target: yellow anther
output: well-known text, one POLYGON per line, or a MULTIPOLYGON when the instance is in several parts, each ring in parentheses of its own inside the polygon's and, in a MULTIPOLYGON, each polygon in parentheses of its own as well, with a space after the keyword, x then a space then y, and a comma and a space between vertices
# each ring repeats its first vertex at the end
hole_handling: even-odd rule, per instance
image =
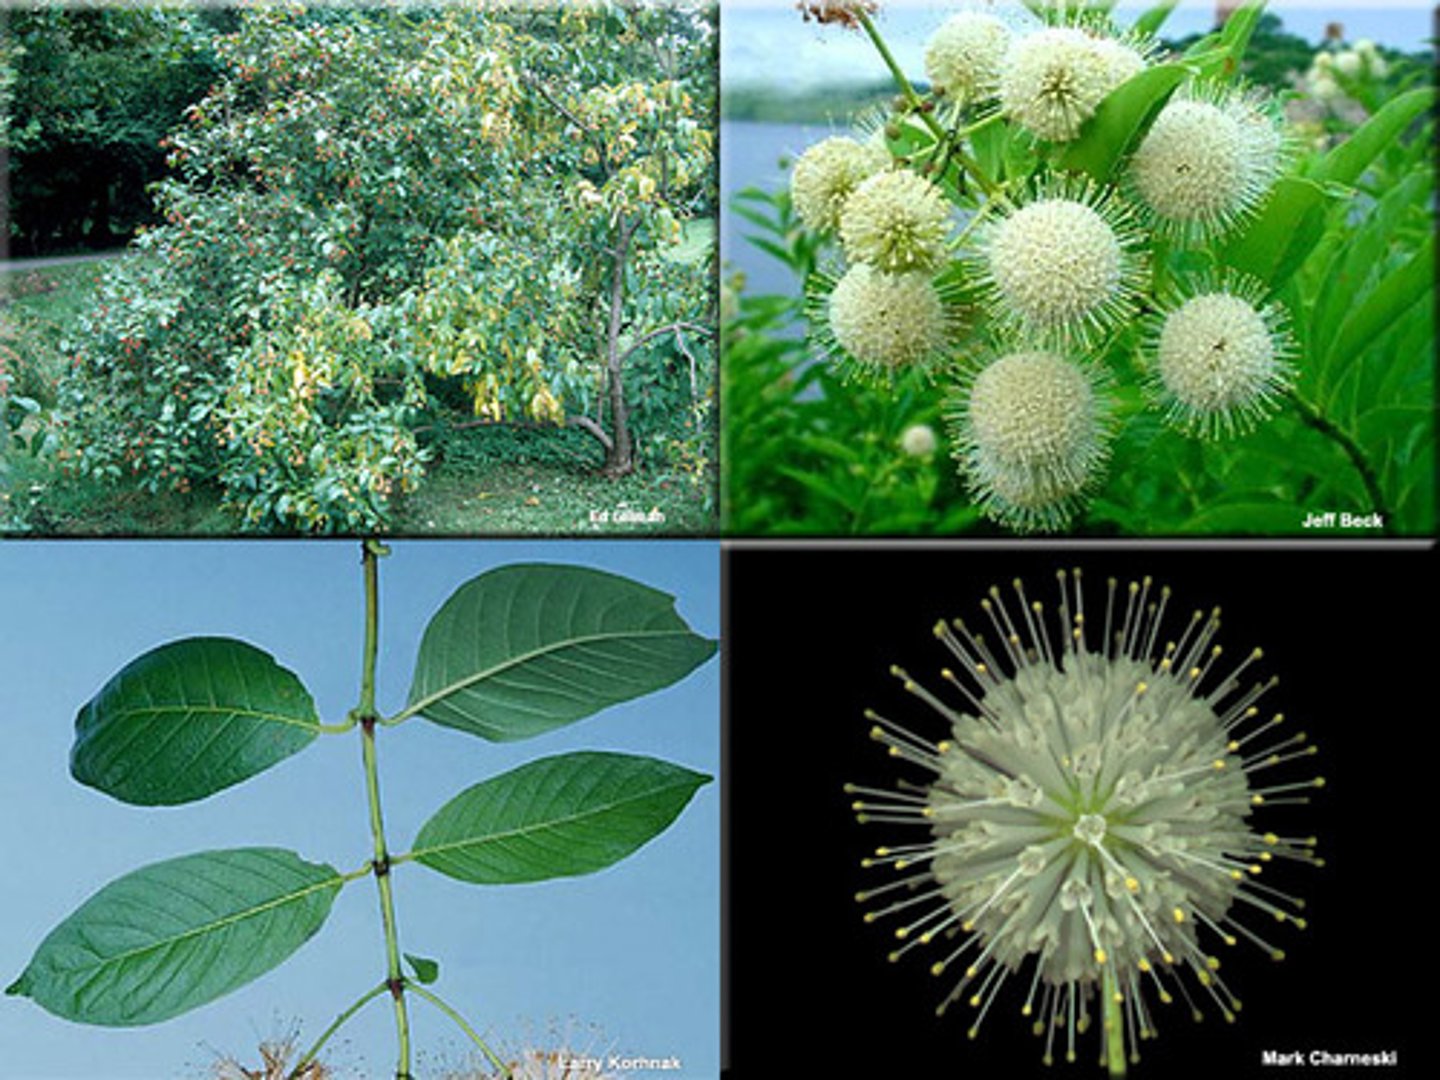
POLYGON ((1137 878, 1130 876, 1125 879, 1125 885, 1128 891, 1132 892, 1137 892, 1139 889, 1139 883, 1137 878))
POLYGON ((909 861, 903 859, 895 861, 895 868, 897 871, 906 869, 910 865, 909 861))
POLYGON ((1226 768, 1226 762, 1222 759, 1216 759, 1212 764, 1213 768, 1218 771, 1226 768))
POLYGON ((1269 845, 1276 845, 1279 841, 1278 835, 1272 832, 1267 832, 1262 838, 1265 843, 1269 845))
POLYGON ((942 974, 945 968, 944 962, 937 962, 931 965, 930 971, 933 976, 938 976, 942 974))
POLYGON ((1178 907, 1173 909, 1172 913, 1174 920, 1178 925, 1184 922, 1186 917, 1182 909, 1178 907))
POLYGON ((1209 969, 1213 971, 1219 970, 1221 965, 1219 959, 1213 956, 1207 956, 1205 959, 1206 964, 1209 969))
POLYGON ((1094 959, 1096 963, 1102 965, 1106 963, 1107 955, 1103 948, 1096 948, 1094 951, 1094 959))

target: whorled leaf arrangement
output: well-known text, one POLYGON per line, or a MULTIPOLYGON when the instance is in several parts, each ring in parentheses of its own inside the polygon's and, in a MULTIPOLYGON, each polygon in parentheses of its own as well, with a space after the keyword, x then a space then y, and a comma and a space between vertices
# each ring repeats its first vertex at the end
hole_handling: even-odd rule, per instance
POLYGON ((674 598, 633 581, 586 567, 534 564, 507 566, 479 576, 457 590, 430 622, 419 648, 408 706, 388 719, 375 710, 379 557, 389 552, 381 544, 365 542, 366 638, 359 704, 343 722, 326 725, 300 679, 253 645, 227 638, 193 638, 162 645, 127 665, 79 711, 71 761, 74 778, 124 802, 168 806, 203 799, 266 770, 325 734, 361 731, 374 853, 364 865, 347 873, 271 846, 202 852, 143 867, 104 886, 48 934, 7 994, 26 996, 57 1016, 83 1023, 118 1026, 150 1025, 195 1009, 251 981, 284 961, 322 927, 338 892, 354 880, 373 875, 379 889, 386 942, 386 977, 347 1008, 289 1073, 301 1077, 330 1036, 364 1005, 388 992, 396 1002, 399 1078, 411 1074, 407 992, 428 1001, 456 1021, 502 1075, 509 1070, 455 1010, 428 988, 441 976, 438 961, 401 952, 393 902, 393 870, 408 861, 477 885, 531 882, 595 872, 624 858, 668 828, 709 776, 667 762, 629 754, 582 751, 547 757, 479 782, 442 807, 422 826, 410 852, 391 855, 384 831, 375 749, 376 729, 417 717, 491 740, 516 740, 539 734, 676 683, 714 655, 717 643, 695 634, 674 610, 674 598))

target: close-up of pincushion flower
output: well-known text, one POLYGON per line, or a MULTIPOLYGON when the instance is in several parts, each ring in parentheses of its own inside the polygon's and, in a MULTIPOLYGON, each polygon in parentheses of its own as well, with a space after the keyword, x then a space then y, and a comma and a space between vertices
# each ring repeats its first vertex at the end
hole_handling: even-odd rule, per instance
POLYGON ((1001 326, 1020 335, 1049 342, 1088 343, 1101 336, 1133 313, 1146 270, 1141 240, 1128 207, 1110 192, 1073 182, 1056 184, 982 226, 971 258, 977 277, 990 295, 989 311, 1001 326))
POLYGON ((863 263, 857 263, 836 283, 826 302, 829 329, 836 346, 872 374, 885 374, 932 359, 944 349, 949 338, 953 316, 929 276, 923 273, 888 274, 863 263))
POLYGON ((1104 39, 1077 26, 1053 26, 1031 32, 1015 40, 1004 61, 999 86, 1001 112, 1044 141, 1064 142, 1074 139, 1108 93, 1136 71, 1125 56, 1112 46, 1099 44, 1104 39))
POLYGON ((1231 275, 1223 280, 1209 280, 1191 287, 1189 292, 1148 321, 1146 354, 1150 370, 1146 388, 1172 424, 1189 434, 1210 438, 1245 434, 1278 408, 1280 397, 1293 381, 1294 373, 1290 359, 1293 349, 1286 313, 1278 302, 1265 302, 1263 285, 1239 275, 1231 275))
POLYGON ((1165 106, 1138 147, 1129 165, 1128 182, 1137 203, 1147 209, 1156 232, 1190 244, 1223 235, 1256 209, 1277 178, 1282 161, 1282 141, 1276 122, 1256 98, 1229 90, 1192 87, 1182 91, 1165 106))
POLYGON ((952 222, 950 205, 938 186, 910 171, 881 172, 860 184, 845 202, 840 214, 839 231, 845 255, 852 262, 862 262, 889 273, 933 271, 946 259, 952 222))
POLYGON ((1098 481, 1108 452, 1107 406, 1092 370, 1050 352, 1017 352, 993 360, 978 371, 963 388, 949 415, 959 466, 984 514, 1019 531, 1052 531, 1065 525, 1082 503, 1084 494, 1098 481))
POLYGON ((999 19, 985 12, 968 10, 953 15, 938 28, 926 44, 924 56, 925 71, 933 86, 959 107, 993 97, 998 90, 1002 64, 1012 36, 1009 27, 999 19))
POLYGON ((1266 883, 1270 866, 1285 862, 1318 864, 1313 836, 1283 836, 1251 820, 1268 806, 1305 804, 1324 783, 1322 776, 1289 777, 1283 766, 1317 752, 1303 732, 1281 737, 1282 714, 1265 715, 1259 703, 1278 680, 1249 683, 1249 670, 1264 659, 1259 648, 1222 667, 1218 609, 1173 620, 1170 590, 1145 578, 1123 587, 1110 578, 1101 604, 1088 603, 1079 569, 1058 574, 1058 602, 1048 606, 1015 580, 1011 601, 996 587, 981 602, 980 629, 960 619, 938 621, 933 631, 956 667, 943 669, 944 697, 925 688, 898 666, 891 672, 939 717, 940 739, 867 710, 872 736, 895 758, 931 777, 924 785, 904 780, 894 788, 845 785, 860 823, 898 833, 863 862, 888 879, 857 894, 868 922, 895 921, 893 960, 932 945, 930 972, 950 985, 937 1011, 963 1000, 978 1011, 967 1032, 974 1039, 1010 976, 1016 976, 1025 1016, 1043 1042, 1043 1060, 1077 1060, 1081 1036, 1093 1027, 1112 1077, 1139 1060, 1138 1044, 1160 1032, 1160 1005, 1184 1000, 1197 1020, 1209 1011, 1233 1022, 1241 1005, 1214 951, 1245 941, 1277 960, 1285 951, 1256 926, 1305 927, 1304 901, 1266 883))
POLYGON ((844 136, 830 136, 811 146, 796 160, 791 177, 791 194, 796 213, 808 227, 824 230, 835 230, 845 202, 859 184, 889 166, 889 156, 883 147, 844 136))

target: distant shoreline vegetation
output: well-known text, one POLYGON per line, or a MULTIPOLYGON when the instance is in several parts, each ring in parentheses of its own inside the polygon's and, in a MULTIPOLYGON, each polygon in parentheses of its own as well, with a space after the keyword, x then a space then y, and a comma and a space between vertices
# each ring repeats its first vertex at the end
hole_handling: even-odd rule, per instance
MULTIPOLYGON (((894 97, 893 83, 883 80, 864 83, 843 82, 820 85, 798 92, 777 92, 774 87, 758 83, 737 85, 722 90, 721 115, 726 121, 808 124, 838 122, 850 128, 852 118, 865 110, 885 107, 894 97)), ((928 92, 928 87, 916 86, 920 93, 928 92)))

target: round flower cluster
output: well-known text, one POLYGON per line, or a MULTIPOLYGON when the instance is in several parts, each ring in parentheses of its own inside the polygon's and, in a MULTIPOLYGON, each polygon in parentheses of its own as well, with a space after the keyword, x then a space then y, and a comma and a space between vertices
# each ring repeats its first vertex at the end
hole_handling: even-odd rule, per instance
POLYGON ((1233 274, 1228 280, 1199 283, 1191 295, 1181 295, 1148 322, 1146 349, 1149 359, 1149 392, 1171 422, 1186 432, 1207 437, 1243 434, 1275 410, 1278 396, 1290 387, 1294 373, 1288 358, 1293 347, 1284 310, 1277 303, 1264 303, 1264 287, 1252 279, 1233 274))
POLYGON ((1145 68, 1145 61, 1138 48, 1079 26, 1051 26, 1016 39, 1005 60, 999 83, 1001 112, 1040 139, 1061 142, 1073 140, 1109 92, 1145 68))
POLYGON ((958 457, 983 509, 993 518, 1021 530, 1053 528, 1063 523, 1095 480, 1107 454, 1105 406, 1095 384, 1096 374, 1052 352, 1011 353, 985 365, 975 374, 961 402, 950 413, 958 457))
POLYGON ((887 167, 891 159, 884 147, 841 136, 835 136, 823 140, 807 149, 795 163, 791 178, 792 201, 796 212, 808 227, 819 230, 833 230, 838 227, 840 212, 851 193, 864 181, 887 167))
POLYGON ((1096 165, 1096 146, 1083 141, 1108 94, 1147 70, 1159 53, 1151 40, 1117 32, 1100 16, 1061 12, 1047 24, 1023 33, 987 12, 968 10, 945 20, 924 49, 932 95, 922 100, 907 82, 879 140, 825 139, 801 156, 792 179, 793 204, 805 224, 833 233, 843 265, 811 276, 809 309, 816 339, 852 373, 886 384, 912 370, 952 377, 945 414, 954 457, 976 503, 990 519, 1017 532, 1064 530, 1103 481, 1117 410, 1107 398, 1112 381, 1135 357, 1149 402, 1177 432, 1201 438, 1240 437, 1273 411, 1294 382, 1287 319, 1264 285, 1238 273, 1192 270, 1209 260, 1189 258, 1189 250, 1232 237, 1259 212, 1287 162, 1278 113, 1257 94, 1193 75, 1162 99, 1131 146, 1096 165))
POLYGON ((837 344, 863 366, 877 371, 923 361, 942 351, 947 342, 947 314, 940 296, 927 275, 920 273, 887 274, 861 262, 851 267, 835 286, 829 297, 829 325, 837 344))
POLYGON ((892 673, 941 720, 941 737, 933 740, 867 709, 872 735, 895 758, 930 775, 926 784, 903 780, 893 788, 845 785, 860 822, 912 827, 904 842, 878 847, 862 865, 891 875, 887 882, 859 893, 867 922, 896 917, 894 961, 920 946, 943 946, 929 970, 954 982, 938 1011, 964 999, 977 1010, 972 1039, 1011 974, 1025 987, 1024 1007, 1051 1063, 1059 1036, 1067 1059, 1075 1060, 1077 1038, 1095 1017, 1111 1063, 1157 1032, 1159 1014, 1152 1003, 1185 999, 1198 1020, 1204 1004, 1232 1021, 1241 1004, 1220 974, 1213 943, 1253 942, 1276 960, 1285 955, 1253 926, 1257 919, 1304 928, 1303 901, 1257 879, 1285 860, 1318 865, 1314 837, 1288 837, 1258 828, 1250 818, 1260 806, 1307 802, 1324 778, 1273 782, 1271 770, 1315 753, 1304 733, 1275 739, 1281 714, 1265 720, 1257 703, 1276 680, 1244 687, 1243 674, 1264 655, 1256 648, 1228 673, 1217 673, 1219 612, 1197 611, 1175 638, 1167 628, 1171 592, 1145 579, 1122 590, 1110 579, 1101 619, 1091 622, 1078 571, 1060 574, 1054 633, 1045 606, 1015 581, 1013 607, 995 587, 981 605, 991 639, 957 619, 933 628, 957 667, 943 671, 951 701, 923 688, 899 667, 892 673))
POLYGON ((1190 86, 1176 95, 1161 111, 1130 161, 1128 177, 1137 199, 1153 216, 1152 225, 1158 234, 1201 243, 1223 234, 1254 210, 1273 185, 1281 167, 1282 143, 1276 126, 1255 98, 1209 87, 1190 86))
POLYGON ((924 55, 925 71, 933 86, 958 107, 993 98, 998 90, 1003 61, 1013 37, 1005 23, 992 15, 975 11, 963 11, 950 17, 927 42, 924 55))

